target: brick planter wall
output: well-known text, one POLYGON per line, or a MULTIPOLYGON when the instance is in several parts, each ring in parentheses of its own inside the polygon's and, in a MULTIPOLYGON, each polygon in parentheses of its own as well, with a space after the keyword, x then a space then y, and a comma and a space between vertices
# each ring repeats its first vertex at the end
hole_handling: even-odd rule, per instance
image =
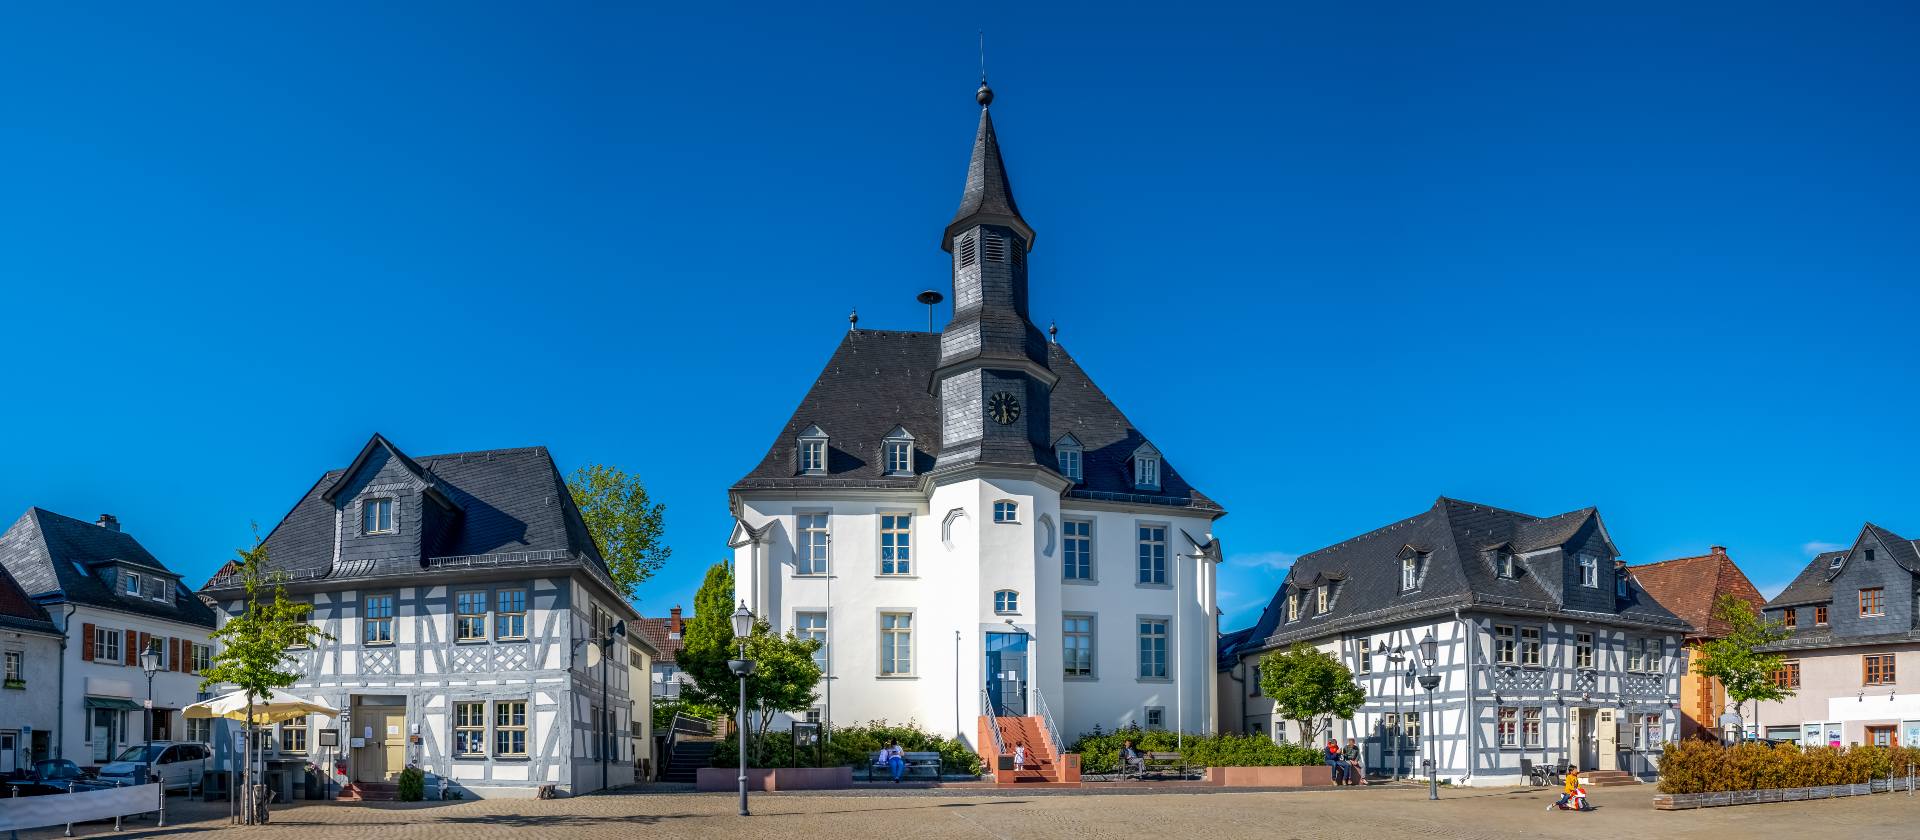
MULTIPOLYGON (((749 790, 763 791, 849 789, 852 785, 852 769, 848 767, 825 768, 750 768, 747 772, 749 790)), ((722 791, 737 790, 739 773, 738 768, 699 768, 696 773, 696 790, 701 791, 722 791)))
POLYGON ((1206 778, 1210 784, 1228 787, 1307 787, 1332 786, 1331 768, 1323 765, 1308 766, 1222 767, 1208 767, 1206 778))

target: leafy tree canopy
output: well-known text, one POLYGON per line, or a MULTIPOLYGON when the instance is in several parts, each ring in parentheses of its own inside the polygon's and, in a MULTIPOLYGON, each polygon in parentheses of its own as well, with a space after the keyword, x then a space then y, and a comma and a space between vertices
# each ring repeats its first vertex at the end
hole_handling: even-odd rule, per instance
POLYGON ((305 674, 293 669, 296 663, 288 653, 292 647, 311 646, 314 640, 333 638, 307 621, 312 605, 287 599, 283 586, 266 571, 267 549, 258 540, 252 549, 239 549, 239 574, 245 590, 245 610, 230 618, 210 635, 218 642, 209 667, 202 671, 202 690, 229 683, 254 698, 294 684, 305 674))
MULTIPOLYGON (((739 641, 733 636, 732 615, 736 607, 733 571, 726 562, 712 565, 695 597, 695 613, 683 629, 683 648, 675 659, 694 681, 682 691, 685 700, 734 712, 739 706, 739 680, 726 663, 739 655, 739 641)), ((747 646, 747 657, 756 662, 756 671, 747 681, 747 707, 762 710, 761 728, 765 727, 775 712, 804 710, 816 704, 822 671, 812 658, 821 645, 818 641, 774 633, 766 620, 756 617, 747 646)))
POLYGON ((571 495, 608 566, 615 584, 629 601, 637 598, 639 585, 650 578, 671 556, 671 548, 663 543, 664 527, 664 503, 652 503, 639 477, 627 474, 617 468, 600 464, 590 464, 574 471, 567 481, 571 495))
POLYGON ((1317 744, 1319 735, 1319 722, 1324 718, 1351 719, 1365 700, 1365 693, 1354 681, 1350 670, 1330 655, 1303 643, 1297 643, 1290 650, 1269 652, 1260 662, 1260 685, 1264 694, 1275 702, 1278 715, 1301 724, 1303 744, 1317 744))
POLYGON ((1725 635, 1701 644, 1692 661, 1695 673, 1719 680, 1737 707, 1749 701, 1773 701, 1792 696, 1794 691, 1776 682, 1774 677, 1786 661, 1783 655, 1758 652, 1757 648, 1789 638, 1793 633, 1782 622, 1766 620, 1746 601, 1721 594, 1716 599, 1712 615, 1729 626, 1725 635))

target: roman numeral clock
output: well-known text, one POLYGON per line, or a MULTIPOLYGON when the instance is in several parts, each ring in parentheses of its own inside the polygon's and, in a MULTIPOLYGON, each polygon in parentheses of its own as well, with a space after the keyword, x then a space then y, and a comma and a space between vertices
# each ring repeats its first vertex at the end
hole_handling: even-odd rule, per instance
POLYGON ((1019 419, 1021 412, 1021 407, 1018 399, 1012 392, 1002 391, 991 396, 987 405, 988 415, 997 423, 1004 426, 1010 425, 1019 419))

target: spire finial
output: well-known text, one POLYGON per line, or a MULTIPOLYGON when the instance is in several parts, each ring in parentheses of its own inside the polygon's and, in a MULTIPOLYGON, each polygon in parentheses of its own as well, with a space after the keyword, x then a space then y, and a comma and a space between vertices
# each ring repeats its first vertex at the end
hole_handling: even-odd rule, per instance
POLYGON ((850 331, 857 330, 858 315, 857 314, 857 308, 852 308, 848 317, 850 331))
POLYGON ((1057 343, 1058 327, 1056 322, 1050 322, 1048 330, 1049 339, 1050 343, 1057 343))
POLYGON ((979 31, 979 43, 981 78, 980 86, 976 92, 976 100, 983 108, 990 105, 994 95, 988 84, 988 80, 984 57, 984 30, 979 31))

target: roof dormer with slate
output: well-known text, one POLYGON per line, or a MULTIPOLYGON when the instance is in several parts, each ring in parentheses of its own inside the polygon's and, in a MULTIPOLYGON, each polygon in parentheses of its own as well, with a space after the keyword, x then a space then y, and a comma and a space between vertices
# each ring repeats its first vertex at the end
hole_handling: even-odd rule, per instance
POLYGON ((1812 648, 1830 644, 1846 644, 1920 637, 1920 611, 1916 611, 1916 593, 1920 593, 1920 544, 1871 522, 1864 524, 1852 545, 1844 551, 1823 553, 1815 557, 1783 591, 1768 603, 1762 613, 1770 620, 1782 621, 1788 611, 1795 611, 1794 636, 1776 645, 1775 649, 1812 648), (1824 608, 1825 624, 1816 620, 1816 608, 1824 608))
POLYGON ((32 507, 0 537, 0 562, 22 590, 40 605, 72 603, 210 628, 214 626, 213 612, 181 585, 179 577, 130 535, 121 531, 117 519, 105 515, 93 524, 32 507))

